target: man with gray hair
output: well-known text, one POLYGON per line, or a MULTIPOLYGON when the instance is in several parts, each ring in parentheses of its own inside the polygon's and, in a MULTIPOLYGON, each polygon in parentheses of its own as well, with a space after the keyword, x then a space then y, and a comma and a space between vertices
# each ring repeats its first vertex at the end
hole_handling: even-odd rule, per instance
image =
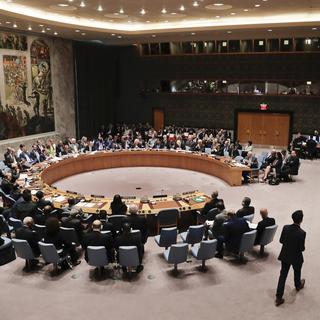
MULTIPOLYGON (((41 240, 39 235, 33 230, 34 222, 33 218, 29 216, 28 216, 24 218, 23 223, 23 227, 19 228, 16 232, 16 237, 17 239, 26 240, 29 244, 35 256, 39 256, 40 254, 40 250, 37 242, 41 240)), ((35 264, 39 261, 35 260, 34 263, 35 264)))
POLYGON ((148 232, 147 221, 146 217, 143 215, 139 215, 138 213, 139 209, 137 205, 132 203, 129 207, 129 215, 125 218, 123 222, 125 223, 129 223, 132 229, 137 230, 139 230, 141 234, 141 240, 143 244, 145 244, 147 240, 148 236, 148 232))

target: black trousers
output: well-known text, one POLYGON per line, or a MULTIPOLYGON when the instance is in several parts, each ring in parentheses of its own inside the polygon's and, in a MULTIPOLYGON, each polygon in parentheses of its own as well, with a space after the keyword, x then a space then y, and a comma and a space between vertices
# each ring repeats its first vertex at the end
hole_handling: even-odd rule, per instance
POLYGON ((293 267, 294 273, 294 281, 296 289, 299 289, 301 285, 301 273, 302 263, 296 264, 290 264, 285 262, 281 262, 281 269, 279 278, 278 283, 276 295, 277 298, 282 298, 284 293, 285 285, 288 273, 291 266, 293 267))

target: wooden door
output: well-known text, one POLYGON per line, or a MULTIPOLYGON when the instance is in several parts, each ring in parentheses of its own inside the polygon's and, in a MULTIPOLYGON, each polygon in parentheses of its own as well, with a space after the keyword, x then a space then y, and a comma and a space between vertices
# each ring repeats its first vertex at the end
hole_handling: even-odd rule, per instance
POLYGON ((164 128, 164 111, 161 109, 153 109, 153 125, 155 130, 157 131, 164 128))
POLYGON ((270 113, 248 112, 239 112, 238 115, 238 125, 237 129, 238 131, 238 139, 241 143, 245 143, 250 140, 255 144, 260 145, 287 146, 289 142, 290 118, 290 114, 280 113, 270 113))

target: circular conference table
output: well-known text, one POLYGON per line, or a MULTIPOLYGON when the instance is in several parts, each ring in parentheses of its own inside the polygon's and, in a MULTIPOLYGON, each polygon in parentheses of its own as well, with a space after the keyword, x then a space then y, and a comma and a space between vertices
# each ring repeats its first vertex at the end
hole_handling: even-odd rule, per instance
MULTIPOLYGON (((213 156, 201 153, 195 153, 183 151, 176 151, 135 150, 131 151, 102 151, 83 154, 76 154, 61 158, 52 159, 35 165, 28 171, 27 175, 21 173, 20 182, 24 187, 30 189, 34 195, 37 190, 43 190, 46 198, 53 202, 54 207, 59 208, 66 206, 68 197, 78 198, 79 202, 75 205, 85 213, 92 214, 98 213, 102 210, 106 210, 108 214, 111 214, 110 206, 112 199, 99 195, 85 195, 74 192, 71 190, 57 190, 52 184, 64 178, 80 173, 103 169, 126 167, 166 167, 184 169, 196 171, 208 174, 222 179, 232 186, 237 186, 241 185, 243 171, 250 171, 250 168, 233 161, 229 158, 213 156)), ((155 217, 159 211, 169 209, 179 209, 181 219, 183 212, 191 213, 201 209, 211 198, 202 192, 194 190, 177 195, 158 195, 139 198, 134 195, 122 198, 127 205, 136 204, 139 209, 139 213, 146 215, 148 219, 155 220, 155 217)))

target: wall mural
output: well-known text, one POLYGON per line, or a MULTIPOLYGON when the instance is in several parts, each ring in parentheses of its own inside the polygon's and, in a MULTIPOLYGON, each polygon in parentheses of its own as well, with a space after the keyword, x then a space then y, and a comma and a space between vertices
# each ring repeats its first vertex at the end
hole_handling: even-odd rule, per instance
POLYGON ((28 46, 27 45, 27 38, 26 36, 9 33, 1 32, 0 35, 0 49, 11 49, 16 50, 27 51, 28 46))
POLYGON ((31 64, 28 69, 28 52, 23 55, 12 55, 6 54, 11 49, 20 50, 23 42, 22 36, 10 36, 7 34, 0 33, 0 54, 3 57, 2 62, 3 68, 0 64, 0 72, 3 72, 4 86, 4 97, 1 95, 0 112, 0 140, 53 131, 55 130, 54 121, 54 112, 52 100, 51 70, 50 65, 50 53, 48 45, 43 40, 37 39, 32 42, 30 49, 30 58, 31 64), (11 39, 10 45, 2 39, 11 39), (31 74, 28 74, 28 70, 31 70, 31 74))

